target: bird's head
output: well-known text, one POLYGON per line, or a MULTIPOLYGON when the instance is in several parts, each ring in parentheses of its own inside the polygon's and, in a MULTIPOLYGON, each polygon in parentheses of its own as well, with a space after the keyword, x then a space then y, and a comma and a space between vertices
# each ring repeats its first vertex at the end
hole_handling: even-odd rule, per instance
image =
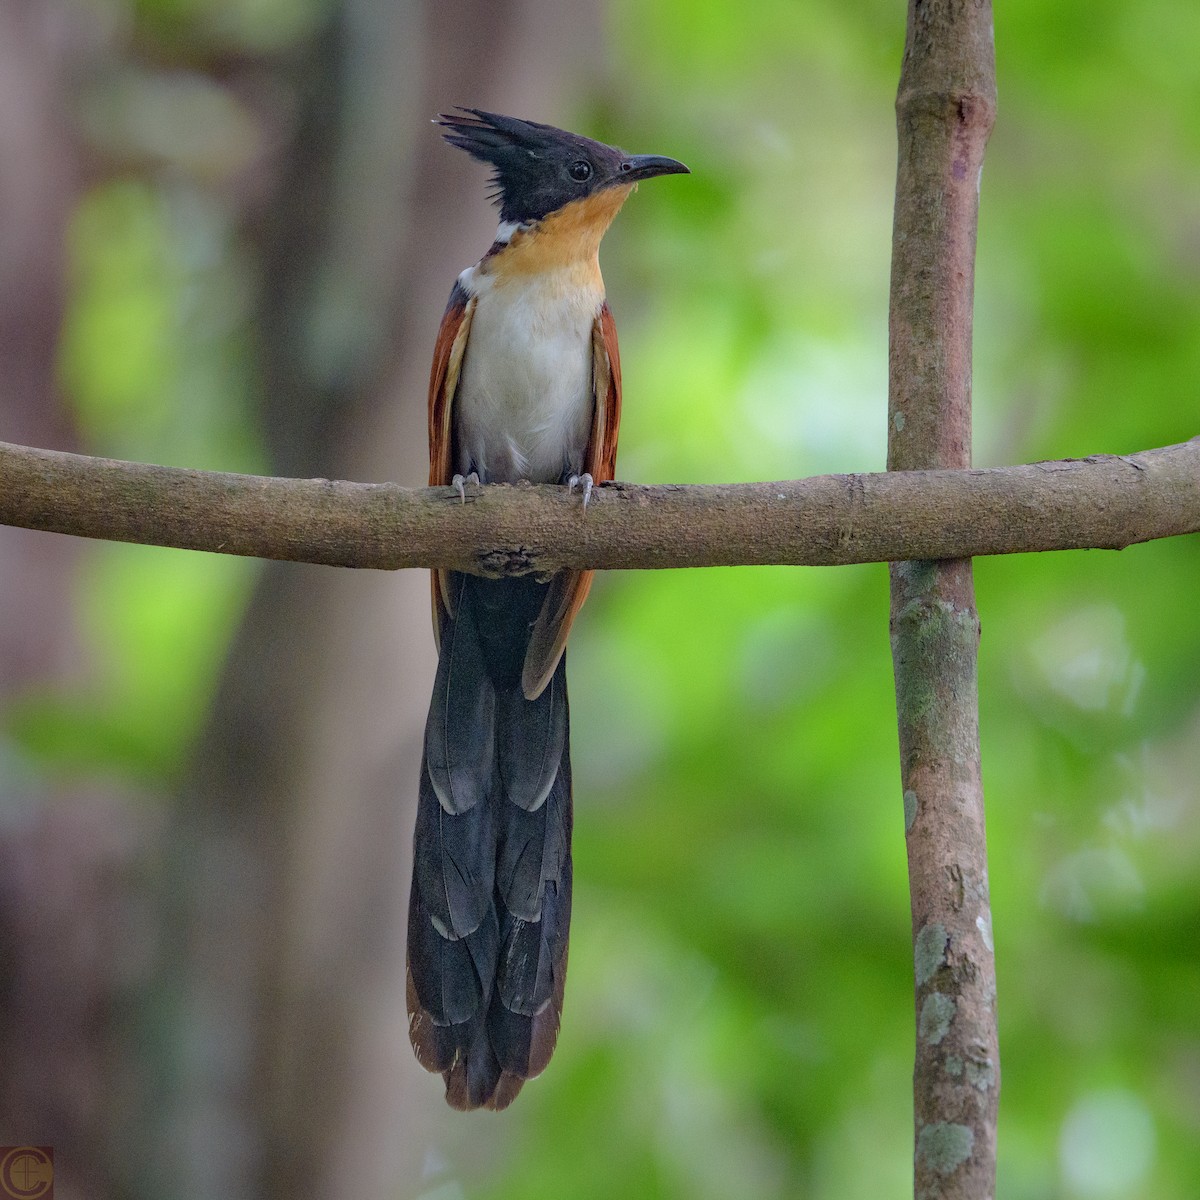
POLYGON ((436 122, 445 129, 444 140, 492 167, 493 199, 499 204, 501 221, 521 225, 537 222, 569 205, 615 187, 623 190, 621 199, 639 181, 662 175, 688 172, 688 167, 674 159, 653 155, 629 155, 617 148, 551 126, 479 110, 459 108, 460 115, 441 114, 436 122))

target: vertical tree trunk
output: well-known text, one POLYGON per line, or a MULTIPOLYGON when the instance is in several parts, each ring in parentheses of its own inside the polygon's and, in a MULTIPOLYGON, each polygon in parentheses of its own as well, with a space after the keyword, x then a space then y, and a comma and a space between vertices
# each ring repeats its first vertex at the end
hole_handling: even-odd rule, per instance
MULTIPOLYGON (((995 1126, 999 1086, 996 998, 978 731, 977 650, 979 631, 970 561, 895 563, 891 569, 891 624, 914 941, 916 1021, 914 1088, 916 1196, 920 1199, 991 1200, 995 1184, 995 1126)), ((996 105, 992 16, 989 0, 910 0, 906 45, 897 103, 899 152, 891 286, 888 469, 966 468, 971 462, 971 352, 974 267, 980 176, 996 105)))

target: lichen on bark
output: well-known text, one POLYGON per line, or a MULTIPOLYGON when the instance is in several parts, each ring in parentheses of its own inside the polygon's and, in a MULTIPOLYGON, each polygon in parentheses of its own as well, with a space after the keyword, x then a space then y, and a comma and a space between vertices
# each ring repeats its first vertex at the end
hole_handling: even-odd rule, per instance
MULTIPOLYGON (((995 1130, 999 1077, 983 801, 979 749, 977 675, 979 630, 970 560, 894 563, 890 571, 892 644, 914 944, 916 1051, 914 1075, 914 1193, 921 1200, 990 1200, 995 1188, 995 1130), (907 821, 909 795, 920 798, 907 821)), ((980 171, 996 105, 990 0, 910 0, 906 48, 897 99, 898 159, 890 318, 888 470, 905 471, 971 467, 971 359, 974 265, 980 171)))

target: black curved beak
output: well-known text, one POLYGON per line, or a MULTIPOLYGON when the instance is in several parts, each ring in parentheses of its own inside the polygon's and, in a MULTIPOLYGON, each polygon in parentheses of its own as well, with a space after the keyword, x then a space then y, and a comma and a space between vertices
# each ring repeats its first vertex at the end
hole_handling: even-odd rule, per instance
POLYGON ((635 155, 626 157, 620 164, 618 181, 632 183, 662 175, 690 173, 689 168, 679 161, 668 157, 653 155, 635 155))

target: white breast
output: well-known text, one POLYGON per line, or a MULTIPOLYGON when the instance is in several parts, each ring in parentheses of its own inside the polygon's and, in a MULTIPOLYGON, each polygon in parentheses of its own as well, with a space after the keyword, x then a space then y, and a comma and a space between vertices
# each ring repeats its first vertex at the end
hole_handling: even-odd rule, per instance
POLYGON ((462 283, 478 297, 454 404, 458 472, 466 474, 475 469, 483 482, 558 482, 565 474, 580 474, 592 419, 592 328, 604 294, 580 289, 575 279, 554 271, 501 280, 473 269, 463 274, 462 283))

